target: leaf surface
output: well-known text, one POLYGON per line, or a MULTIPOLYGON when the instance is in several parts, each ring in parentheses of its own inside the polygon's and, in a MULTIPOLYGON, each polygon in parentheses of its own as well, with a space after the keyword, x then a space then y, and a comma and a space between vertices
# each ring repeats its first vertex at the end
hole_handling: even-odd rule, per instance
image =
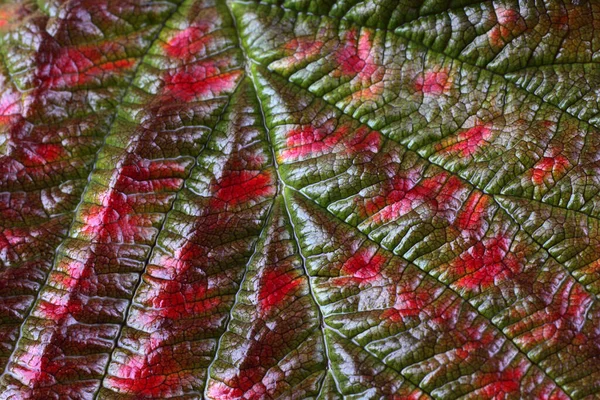
POLYGON ((591 1, 363 0, 175 0, 150 2, 139 0, 27 0, 0 5, 0 369, 0 398, 5 399, 430 399, 592 399, 600 392, 600 198, 598 93, 600 46, 598 5, 591 1))

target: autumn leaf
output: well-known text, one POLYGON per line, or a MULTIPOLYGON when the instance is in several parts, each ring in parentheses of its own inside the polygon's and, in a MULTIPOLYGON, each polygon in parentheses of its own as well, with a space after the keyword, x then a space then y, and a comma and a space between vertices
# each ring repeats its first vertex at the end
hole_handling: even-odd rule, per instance
POLYGON ((0 399, 459 399, 591 399, 600 396, 600 145, 600 4, 590 0, 487 1, 473 0, 23 0, 0 4, 0 399))

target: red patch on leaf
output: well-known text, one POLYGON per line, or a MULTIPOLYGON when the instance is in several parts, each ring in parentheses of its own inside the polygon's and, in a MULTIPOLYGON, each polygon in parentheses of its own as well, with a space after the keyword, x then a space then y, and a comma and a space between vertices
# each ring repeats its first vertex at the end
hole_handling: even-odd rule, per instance
POLYGON ((469 197, 458 216, 456 222, 457 229, 459 229, 469 237, 480 239, 485 233, 483 230, 484 217, 491 199, 489 196, 475 190, 469 197))
POLYGON ((564 283, 551 300, 547 307, 522 320, 510 327, 511 333, 517 336, 518 342, 524 346, 527 351, 539 345, 554 346, 560 343, 566 344, 570 342, 576 346, 583 346, 578 350, 584 353, 585 347, 591 347, 593 352, 597 354, 596 337, 593 332, 586 332, 584 328, 588 311, 594 300, 590 294, 586 292, 584 288, 573 279, 564 283))
POLYGON ((481 377, 482 383, 482 388, 477 391, 483 398, 497 400, 503 400, 509 397, 511 393, 519 391, 521 380, 525 374, 524 370, 513 368, 500 372, 487 374, 481 377))
POLYGON ((456 354, 464 360, 475 352, 480 349, 485 348, 493 342, 494 336, 491 332, 487 331, 482 334, 473 328, 468 328, 465 333, 465 343, 460 347, 456 349, 456 354))
POLYGON ((90 205, 83 213, 83 220, 84 226, 80 229, 84 234, 89 236, 95 241, 107 243, 112 241, 123 242, 130 242, 134 240, 138 231, 138 225, 140 218, 135 215, 134 210, 125 194, 112 189, 105 194, 100 205, 90 205))
POLYGON ((451 87, 447 70, 443 70, 439 71, 429 71, 425 73, 424 77, 422 76, 417 77, 415 84, 415 89, 426 94, 439 95, 444 93, 448 91, 451 87))
MULTIPOLYGON (((385 196, 385 201, 389 204, 380 210, 373 218, 375 223, 385 223, 396 219, 408 213, 423 204, 427 203, 433 210, 440 211, 445 211, 449 202, 454 198, 458 191, 464 187, 463 183, 457 178, 446 173, 439 173, 433 177, 424 179, 415 185, 411 179, 401 178, 393 183, 394 190, 389 195, 385 196), (410 190, 404 190, 409 186, 410 190)), ((374 210, 374 205, 382 201, 379 199, 367 206, 367 210, 374 210)))
POLYGON ((394 307, 385 311, 381 314, 382 319, 387 319, 393 322, 401 322, 405 317, 418 316, 426 305, 432 300, 432 294, 427 291, 418 289, 397 294, 394 307))
POLYGON ((343 265, 341 269, 341 273, 346 276, 350 276, 354 280, 360 282, 370 282, 378 277, 382 268, 388 260, 383 256, 379 254, 376 254, 374 249, 370 248, 371 249, 364 249, 360 250, 351 256, 343 265))
POLYGON ((507 9, 503 7, 497 7, 495 11, 497 18, 498 24, 493 27, 488 33, 488 36, 492 45, 496 47, 500 47, 509 41, 513 35, 515 35, 523 31, 526 27, 525 21, 518 11, 513 9, 507 9))
POLYGON ((209 38, 205 37, 208 27, 204 26, 191 26, 179 32, 168 41, 164 46, 166 54, 172 57, 188 59, 198 55, 199 53, 203 53, 209 38))
POLYGON ((106 60, 106 54, 114 54, 120 51, 118 45, 107 42, 96 46, 85 46, 79 47, 61 48, 58 56, 47 63, 40 66, 38 77, 42 80, 42 87, 53 88, 62 88, 88 84, 96 82, 109 72, 120 71, 130 69, 135 65, 135 59, 123 59, 112 61, 106 60))
POLYGON ((289 42, 285 44, 284 49, 292 53, 293 61, 297 62, 313 56, 319 53, 324 44, 322 41, 316 40, 310 38, 302 37, 300 38, 294 38, 289 42))
POLYGON ((537 162, 533 167, 532 174, 532 179, 533 183, 537 185, 541 185, 544 181, 551 177, 555 175, 560 175, 564 173, 570 164, 567 158, 561 155, 557 155, 552 157, 544 157, 537 162))
POLYGON ((340 153, 352 155, 363 152, 375 153, 379 150, 381 143, 381 136, 378 132, 372 131, 366 127, 361 127, 351 132, 349 125, 343 125, 336 127, 330 124, 319 127, 315 127, 308 125, 301 128, 292 130, 287 133, 287 148, 281 152, 280 161, 304 159, 310 156, 317 156, 323 153, 332 151, 337 146, 343 144, 344 146, 340 153))
POLYGON ((63 146, 55 144, 25 144, 22 150, 24 155, 23 160, 24 165, 29 166, 38 166, 57 161, 66 154, 63 146))
POLYGON ((259 286, 258 299, 260 307, 264 313, 267 313, 274 308, 280 305, 287 296, 295 291, 301 282, 300 278, 294 274, 287 273, 281 274, 276 271, 269 271, 261 277, 259 286))
POLYGON ((513 254, 509 252, 510 244, 510 240, 505 237, 497 237, 485 240, 478 242, 464 253, 452 263, 452 269, 453 273, 461 277, 453 284, 458 287, 470 290, 475 289, 479 287, 483 289, 487 288, 493 285, 496 281, 509 279, 520 272, 521 268, 520 264, 513 254))
POLYGON ((183 383, 181 374, 185 372, 172 352, 170 347, 160 347, 146 355, 135 354, 129 357, 125 360, 123 365, 120 365, 116 374, 107 378, 108 382, 123 391, 129 393, 144 397, 157 398, 170 395, 173 389, 180 387, 183 383))
POLYGON ((441 144, 436 145, 436 150, 442 150, 447 153, 453 153, 463 157, 469 157, 476 153, 481 147, 485 145, 492 135, 491 124, 477 124, 477 125, 463 132, 459 133, 456 137, 456 143, 444 148, 441 144))
POLYGON ((383 69, 375 63, 374 57, 371 53, 372 47, 371 32, 367 30, 363 30, 358 39, 356 29, 352 29, 346 33, 345 37, 344 46, 336 51, 335 56, 336 62, 340 65, 336 75, 353 76, 357 75, 362 80, 378 81, 382 77, 373 75, 382 75, 383 69))
POLYGON ((256 339, 253 339, 247 348, 238 368, 236 374, 227 379, 227 383, 212 381, 208 389, 208 397, 221 400, 232 399, 258 400, 268 398, 272 398, 273 391, 277 389, 277 385, 268 380, 267 371, 279 361, 275 358, 275 351, 274 344, 281 340, 281 334, 276 331, 268 331, 268 333, 261 335, 256 339))
POLYGON ((179 101, 186 102, 196 99, 202 99, 207 97, 216 97, 232 91, 235 87, 243 71, 221 72, 219 66, 213 61, 207 61, 205 62, 183 67, 175 73, 167 72, 164 78, 165 84, 165 93, 179 101))
POLYGON ((212 190, 213 196, 210 207, 221 210, 229 207, 233 207, 253 200, 257 200, 265 196, 273 195, 276 190, 270 171, 243 171, 227 170, 218 180, 212 184, 212 190))
POLYGON ((120 191, 147 193, 163 191, 176 191, 182 186, 185 175, 186 169, 183 164, 172 161, 152 161, 142 160, 139 162, 120 167, 118 180, 115 188, 120 191))

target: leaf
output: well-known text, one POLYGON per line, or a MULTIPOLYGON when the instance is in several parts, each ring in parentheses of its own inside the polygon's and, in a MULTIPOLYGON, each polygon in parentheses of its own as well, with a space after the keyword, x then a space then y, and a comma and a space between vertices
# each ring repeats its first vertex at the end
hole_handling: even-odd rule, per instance
POLYGON ((597 67, 600 51, 598 5, 592 1, 356 0, 174 0, 149 2, 140 0, 25 0, 0 5, 0 366, 0 399, 309 399, 572 399, 595 398, 600 392, 600 183, 597 67))

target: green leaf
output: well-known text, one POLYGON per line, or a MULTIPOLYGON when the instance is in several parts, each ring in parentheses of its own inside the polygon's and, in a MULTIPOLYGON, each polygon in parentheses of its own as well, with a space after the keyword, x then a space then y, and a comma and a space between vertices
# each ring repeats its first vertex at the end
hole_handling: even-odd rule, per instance
POLYGON ((0 5, 0 374, 0 399, 510 399, 594 399, 600 392, 600 176, 598 100, 600 7, 592 1, 356 0, 120 0, 25 0, 0 5))

